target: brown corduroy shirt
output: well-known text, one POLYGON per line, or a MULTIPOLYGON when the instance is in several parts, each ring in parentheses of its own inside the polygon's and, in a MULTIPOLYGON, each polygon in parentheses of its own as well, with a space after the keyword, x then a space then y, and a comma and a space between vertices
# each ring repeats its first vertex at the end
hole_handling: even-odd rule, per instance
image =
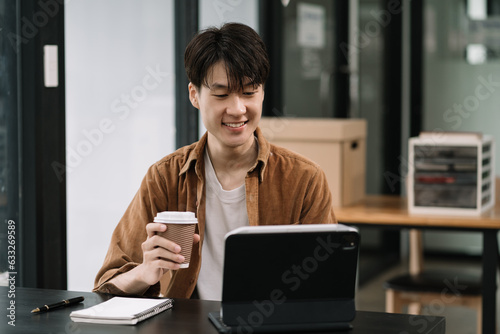
MULTIPOLYGON (((103 264, 96 277, 93 291, 121 295, 125 293, 108 281, 120 274, 130 270, 141 263, 143 258, 141 245, 147 238, 146 225, 151 222, 159 211, 191 211, 197 214, 200 243, 194 245, 189 268, 166 272, 158 284, 151 286, 145 295, 151 296, 162 295, 173 298, 189 298, 194 291, 201 263, 201 253, 205 227, 205 183, 204 154, 207 138, 206 133, 199 142, 186 146, 167 156, 150 167, 137 193, 113 233, 108 251, 103 264)), ((247 213, 250 225, 317 224, 337 222, 333 210, 331 193, 324 173, 318 165, 302 156, 283 148, 270 144, 258 128, 255 133, 259 146, 257 162, 248 172, 245 181, 247 213)))

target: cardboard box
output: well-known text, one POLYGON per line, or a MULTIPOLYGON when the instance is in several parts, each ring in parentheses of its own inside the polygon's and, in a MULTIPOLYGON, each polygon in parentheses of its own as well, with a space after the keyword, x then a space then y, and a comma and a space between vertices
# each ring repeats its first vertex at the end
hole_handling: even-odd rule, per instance
POLYGON ((344 206, 352 204, 364 198, 366 193, 365 187, 366 171, 366 141, 367 125, 365 119, 299 118, 275 117, 262 117, 260 127, 266 138, 272 143, 292 150, 312 160, 320 165, 325 172, 332 194, 334 206, 344 206))

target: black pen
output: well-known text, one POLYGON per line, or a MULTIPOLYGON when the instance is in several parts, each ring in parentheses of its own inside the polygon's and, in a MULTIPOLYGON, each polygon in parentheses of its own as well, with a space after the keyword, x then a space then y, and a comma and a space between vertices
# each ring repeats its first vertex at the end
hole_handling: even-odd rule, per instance
POLYGON ((57 308, 64 307, 84 301, 84 297, 80 296, 81 297, 77 297, 65 300, 62 301, 54 304, 48 305, 44 305, 35 309, 32 310, 31 313, 37 313, 47 311, 49 311, 57 308))

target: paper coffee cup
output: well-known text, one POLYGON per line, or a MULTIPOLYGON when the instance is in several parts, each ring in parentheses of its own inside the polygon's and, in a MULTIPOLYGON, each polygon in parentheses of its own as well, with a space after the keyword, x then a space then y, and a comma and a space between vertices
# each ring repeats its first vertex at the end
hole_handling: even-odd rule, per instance
POLYGON ((163 223, 167 225, 167 230, 157 234, 178 244, 181 248, 180 254, 186 259, 180 266, 180 268, 188 268, 189 266, 193 243, 193 236, 195 232, 195 228, 198 222, 193 212, 166 211, 158 213, 154 220, 155 223, 163 223))

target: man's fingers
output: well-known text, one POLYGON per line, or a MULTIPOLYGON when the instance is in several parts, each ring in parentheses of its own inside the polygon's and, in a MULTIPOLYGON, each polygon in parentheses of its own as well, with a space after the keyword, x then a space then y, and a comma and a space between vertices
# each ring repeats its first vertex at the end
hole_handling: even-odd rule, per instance
MULTIPOLYGON (((184 256, 170 252, 163 248, 158 247, 150 251, 144 253, 144 260, 147 262, 153 262, 159 260, 164 260, 176 263, 181 263, 185 261, 185 260, 184 256)), ((161 266, 163 267, 161 268, 167 268, 165 267, 161 266)))
POLYGON ((178 263, 163 259, 159 258, 150 263, 154 268, 158 268, 166 270, 176 270, 180 269, 180 264, 178 263))
POLYGON ((143 241, 142 248, 143 252, 151 251, 152 250, 158 248, 162 248, 173 253, 178 253, 181 251, 181 247, 177 244, 172 241, 158 235, 153 235, 153 236, 149 238, 144 242, 143 241))
POLYGON ((148 238, 152 237, 154 235, 158 232, 165 232, 167 227, 166 224, 158 223, 150 223, 146 225, 146 227, 148 238))

